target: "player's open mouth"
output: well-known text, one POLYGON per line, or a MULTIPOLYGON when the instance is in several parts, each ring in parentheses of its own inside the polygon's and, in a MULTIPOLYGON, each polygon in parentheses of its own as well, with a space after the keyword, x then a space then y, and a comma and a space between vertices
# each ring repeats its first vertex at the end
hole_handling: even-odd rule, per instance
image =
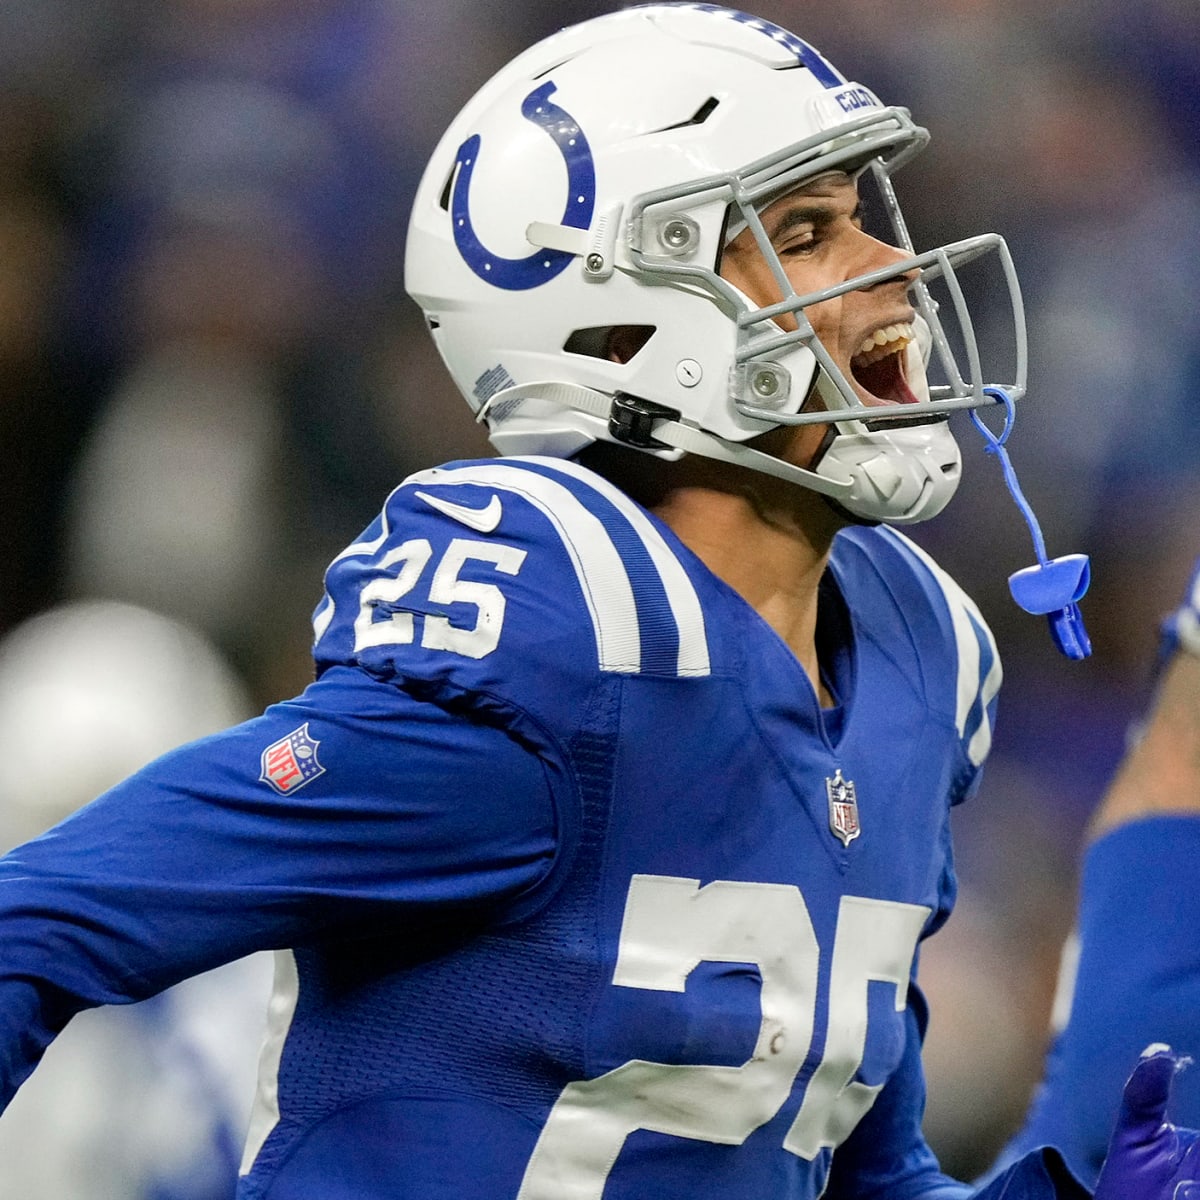
POLYGON ((905 374, 905 351, 914 338, 913 326, 907 323, 898 323, 882 327, 866 338, 851 360, 851 371, 855 382, 876 402, 887 404, 916 404, 919 398, 909 386, 905 374))

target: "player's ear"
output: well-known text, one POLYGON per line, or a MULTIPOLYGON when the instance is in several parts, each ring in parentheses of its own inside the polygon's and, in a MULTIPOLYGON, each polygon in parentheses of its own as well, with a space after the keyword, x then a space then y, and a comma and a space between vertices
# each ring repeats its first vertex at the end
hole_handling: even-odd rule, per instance
POLYGON ((638 325, 616 326, 609 331, 606 343, 606 357, 613 361, 624 364, 630 361, 644 346, 654 331, 654 326, 638 325))

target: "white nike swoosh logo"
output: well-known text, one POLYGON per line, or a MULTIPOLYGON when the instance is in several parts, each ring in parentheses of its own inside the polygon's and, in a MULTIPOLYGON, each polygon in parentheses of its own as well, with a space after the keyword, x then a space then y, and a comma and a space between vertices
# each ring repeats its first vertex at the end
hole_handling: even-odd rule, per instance
POLYGON ((433 508, 456 521, 483 533, 491 533, 496 529, 503 515, 502 504, 497 494, 493 493, 487 505, 482 508, 474 508, 455 503, 422 491, 416 491, 415 495, 433 508))

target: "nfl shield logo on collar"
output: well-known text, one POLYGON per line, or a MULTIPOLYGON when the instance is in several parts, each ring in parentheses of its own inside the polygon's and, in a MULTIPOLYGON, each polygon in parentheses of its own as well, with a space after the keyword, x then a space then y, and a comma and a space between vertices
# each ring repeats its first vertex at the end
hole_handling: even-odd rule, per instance
POLYGON ((316 757, 319 741, 310 737, 308 724, 306 723, 262 751, 260 780, 267 783, 281 795, 289 794, 326 772, 316 757))
POLYGON ((861 831, 854 783, 843 778, 839 767, 832 778, 826 777, 826 783, 829 807, 829 826, 834 835, 847 847, 852 840, 858 837, 861 831))

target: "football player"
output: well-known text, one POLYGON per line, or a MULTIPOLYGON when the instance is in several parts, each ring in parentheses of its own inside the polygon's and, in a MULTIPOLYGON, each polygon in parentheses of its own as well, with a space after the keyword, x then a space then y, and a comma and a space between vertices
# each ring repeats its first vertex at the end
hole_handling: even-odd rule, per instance
MULTIPOLYGON (((1200 896, 1192 880, 1200 838, 1200 566, 1198 560, 1183 603, 1164 624, 1161 663, 1154 702, 1093 819, 1083 870, 1077 932, 1066 947, 1055 1009, 1060 1027, 1026 1124, 1002 1157, 1005 1163, 1035 1144, 1055 1143, 1081 1178, 1091 1181, 1099 1171, 1121 1090, 1121 1061, 1153 1038, 1163 1038, 1193 1054, 1199 1048, 1200 896)), ((1175 1089, 1175 1107, 1189 1122, 1200 1122, 1200 1070, 1182 1072, 1175 1089)))
MULTIPOLYGON (((954 905, 949 809, 974 793, 989 744, 1000 670, 993 641, 973 603, 894 526, 934 516, 953 494, 961 468, 948 414, 1020 399, 1025 357, 1015 280, 1003 241, 988 234, 918 254, 910 245, 889 178, 927 134, 783 28, 711 4, 651 4, 572 26, 520 55, 469 102, 435 150, 414 203, 406 278, 450 371, 503 457, 421 471, 396 488, 374 523, 331 564, 314 618, 316 682, 260 718, 160 759, 0 866, 0 1097, 10 1094, 75 1010, 137 998, 258 947, 278 950, 276 984, 239 1197, 328 1200, 642 1200, 646 1197, 1073 1197, 1087 1195, 1052 1149, 1032 1149, 980 1193, 943 1175, 921 1135, 923 1002, 915 980, 917 951, 954 905), (995 265, 1013 315, 1014 374, 990 383, 958 273, 995 265)), ((1175 1057, 1164 1049, 1137 1066, 1098 1196, 1164 1198, 1193 1176, 1161 1118, 1175 1057)))

